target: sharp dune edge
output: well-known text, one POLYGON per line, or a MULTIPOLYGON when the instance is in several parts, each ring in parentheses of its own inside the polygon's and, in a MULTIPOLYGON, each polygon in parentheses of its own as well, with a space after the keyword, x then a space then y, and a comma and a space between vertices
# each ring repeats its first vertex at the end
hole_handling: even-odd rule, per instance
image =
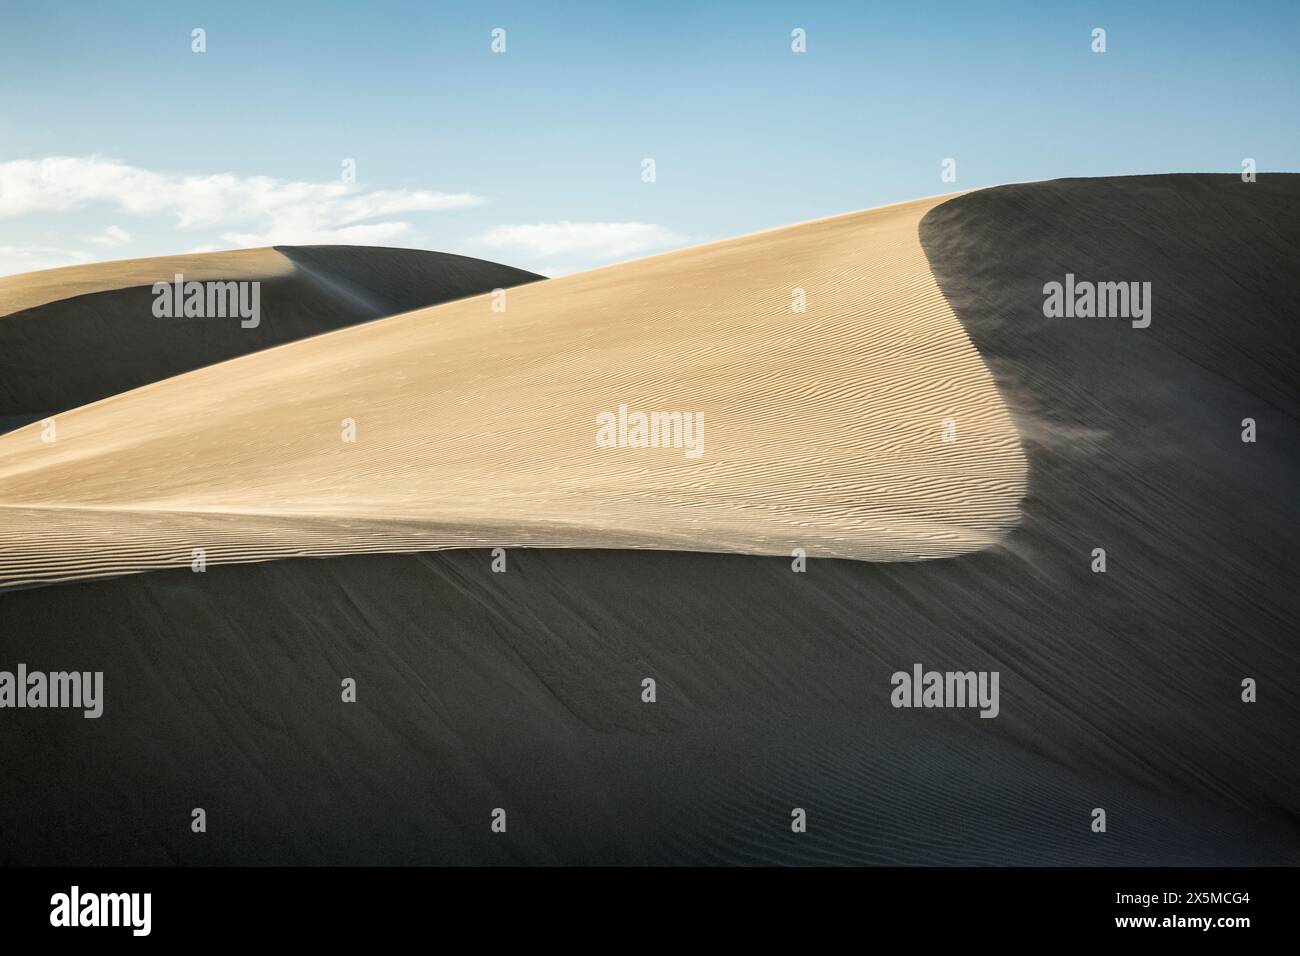
POLYGON ((987 370, 935 283, 918 237, 919 219, 943 199, 927 199, 762 233, 514 289, 500 313, 487 295, 400 315, 191 372, 57 416, 57 442, 43 443, 39 423, 0 437, 0 584, 12 586, 183 566, 200 547, 211 565, 289 556, 483 546, 698 550, 881 560, 911 560, 955 555, 991 546, 1015 524, 1026 468, 1015 429, 987 370), (598 448, 597 416, 620 409, 704 416, 698 458, 686 448, 598 448), (806 312, 791 308, 795 288, 806 294, 806 312), (345 421, 355 422, 356 443, 341 440, 345 421), (942 440, 946 418, 957 441, 942 440))
POLYGON ((29 710, 24 721, 0 720, 0 861, 25 864, 632 863, 1149 865, 1294 864, 1300 861, 1300 591, 1285 586, 1298 562, 1294 488, 1300 453, 1295 382, 1300 365, 1295 266, 1300 245, 1300 176, 1266 175, 1247 187, 1235 176, 1163 176, 1033 183, 974 192, 934 206, 919 225, 931 272, 998 386, 1029 465, 1019 517, 998 546, 932 562, 815 561, 795 575, 787 558, 632 550, 512 549, 507 574, 493 574, 484 550, 359 555, 172 570, 0 593, 0 661, 104 671, 107 701, 98 721, 29 710), (1001 672, 1001 714, 991 721, 960 710, 895 710, 889 705, 890 673, 913 665, 1001 672), (1069 271, 1088 279, 1151 280, 1156 304, 1150 329, 1104 320, 1044 320, 1041 286, 1069 271), (197 840, 187 827, 190 807, 206 807, 210 831, 197 840), (509 809, 508 839, 486 826, 493 807, 509 809), (1260 678, 1258 703, 1240 702, 1242 676, 1260 678), (339 680, 358 680, 358 704, 340 705, 339 680), (1256 417, 1261 441, 1243 446, 1239 422, 1256 417), (807 808, 808 833, 790 833, 790 809, 807 808), (1108 549, 1108 573, 1090 573, 1090 550, 1108 549), (1089 832, 1091 809, 1107 809, 1109 833, 1089 832), (658 703, 640 703, 641 679, 658 680, 658 703))
POLYGON ((10 276, 0 277, 0 315, 9 316, 53 303, 81 296, 137 288, 149 288, 156 281, 170 281, 175 273, 183 273, 189 280, 229 280, 282 278, 293 274, 293 261, 280 251, 270 247, 121 260, 70 266, 10 276))

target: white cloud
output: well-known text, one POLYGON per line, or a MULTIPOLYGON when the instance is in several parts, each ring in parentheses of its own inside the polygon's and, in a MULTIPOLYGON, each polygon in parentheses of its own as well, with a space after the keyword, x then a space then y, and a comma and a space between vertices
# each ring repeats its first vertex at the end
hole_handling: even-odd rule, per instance
POLYGON ((578 256, 599 261, 629 257, 687 243, 689 239, 658 225, 636 222, 562 222, 497 226, 473 240, 477 244, 491 249, 512 251, 545 259, 561 256, 578 256))
POLYGON ((27 246, 8 246, 0 245, 0 276, 16 274, 77 264, 89 261, 92 257, 83 252, 55 247, 27 246))
POLYGON ((458 209, 478 205, 484 200, 474 194, 433 192, 425 190, 366 190, 354 183, 289 181, 263 176, 242 176, 233 174, 191 175, 158 172, 99 157, 51 157, 0 163, 0 219, 34 213, 67 212, 99 202, 136 216, 171 215, 181 228, 226 227, 225 240, 239 244, 334 242, 368 243, 386 241, 406 231, 408 224, 398 221, 364 224, 366 220, 412 212, 458 209))
POLYGON ((351 225, 334 229, 275 225, 270 230, 259 233, 228 232, 222 234, 222 239, 233 246, 246 247, 296 244, 303 245, 326 244, 367 245, 386 245, 409 233, 410 223, 399 221, 351 225))
POLYGON ((129 244, 132 238, 129 232, 115 225, 110 225, 100 235, 91 237, 89 241, 106 248, 115 248, 129 244))

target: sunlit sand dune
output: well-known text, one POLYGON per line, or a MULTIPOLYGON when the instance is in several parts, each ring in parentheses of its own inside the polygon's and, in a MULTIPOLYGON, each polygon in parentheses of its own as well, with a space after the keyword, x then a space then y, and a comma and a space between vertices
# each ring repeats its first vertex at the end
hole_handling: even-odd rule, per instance
POLYGON ((918 222, 940 199, 927 199, 752 235, 391 317, 207 367, 56 416, 0 437, 0 583, 18 585, 189 565, 199 548, 208 563, 247 562, 288 555, 484 546, 617 547, 837 557, 913 561, 988 548, 1015 524, 1027 473, 1019 439, 991 377, 936 285, 918 238, 918 222), (675 415, 656 448, 637 445, 637 413, 675 415))

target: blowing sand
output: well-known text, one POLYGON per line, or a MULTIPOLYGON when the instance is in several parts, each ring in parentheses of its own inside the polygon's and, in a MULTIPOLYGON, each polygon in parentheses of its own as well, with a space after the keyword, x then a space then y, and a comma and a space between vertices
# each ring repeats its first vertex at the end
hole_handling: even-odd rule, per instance
POLYGON ((211 565, 286 556, 486 546, 644 548, 848 558, 879 561, 936 558, 988 548, 1014 527, 1027 474, 1018 436, 988 371, 936 285, 918 237, 918 221, 941 200, 928 199, 762 233, 514 289, 504 302, 489 294, 385 319, 208 367, 59 415, 54 443, 43 442, 40 423, 0 437, 0 584, 12 586, 189 565, 197 548, 211 565), (700 424, 672 447, 600 447, 598 422, 639 412, 678 414, 700 424))

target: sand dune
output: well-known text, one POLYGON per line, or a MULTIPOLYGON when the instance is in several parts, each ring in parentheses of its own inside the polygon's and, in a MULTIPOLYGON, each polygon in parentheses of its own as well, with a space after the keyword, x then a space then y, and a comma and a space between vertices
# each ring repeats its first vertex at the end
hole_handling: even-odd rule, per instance
POLYGON ((730 555, 540 549, 509 552, 509 572, 495 575, 484 550, 287 560, 190 572, 168 571, 0 594, 0 643, 6 659, 103 669, 107 702, 101 719, 39 714, 0 723, 0 741, 12 769, 0 779, 0 860, 11 863, 258 864, 726 863, 879 864, 1275 864, 1300 861, 1296 813, 1294 709, 1272 678, 1257 711, 1244 711, 1219 671, 1240 655, 1277 674, 1256 652, 1278 636, 1225 645, 1185 630, 1105 634, 1081 573, 1070 597, 1017 557, 990 552, 912 564, 822 561, 796 576, 785 559, 730 555), (1003 671, 1002 715, 990 721, 966 711, 897 711, 888 706, 889 673, 914 661, 1003 671), (186 826, 192 806, 208 810, 210 832, 196 840, 186 826), (1092 807, 1108 808, 1111 833, 1101 838, 1087 829, 1092 807), (504 840, 487 828, 492 808, 508 809, 510 832, 504 840), (809 833, 790 833, 790 808, 807 808, 809 833), (339 703, 341 678, 357 680, 358 704, 339 703), (641 703, 641 679, 658 680, 658 702, 641 703))
POLYGON ((998 546, 945 560, 906 562, 813 561, 798 575, 787 558, 623 550, 512 549, 503 575, 483 550, 305 559, 140 574, 0 594, 0 662, 104 670, 107 702, 100 720, 31 711, 0 722, 0 860, 12 863, 756 863, 1293 865, 1300 861, 1300 593, 1287 585, 1296 564, 1295 478, 1300 450, 1293 384, 1300 354, 1300 316, 1292 290, 1300 233, 1300 177, 1266 175, 1246 186, 1235 176, 1171 176, 1037 183, 980 191, 935 206, 919 225, 932 272, 996 382, 1022 439, 1030 470, 1018 522, 998 546), (1002 672, 1001 715, 992 721, 959 710, 893 710, 889 674, 914 663, 1002 672), (1041 285, 1064 274, 1153 282, 1153 324, 1043 318, 1041 285), (192 806, 209 810, 209 832, 196 838, 187 826, 192 806), (492 808, 509 810, 509 835, 489 832, 492 808), (339 703, 340 679, 357 678, 358 703, 339 703), (1239 441, 1241 418, 1258 419, 1259 442, 1239 441), (1241 677, 1259 680, 1258 703, 1240 701, 1241 677), (1089 831, 1092 807, 1109 811, 1108 833, 1089 831), (807 809, 808 833, 790 832, 791 807, 807 809), (1108 549, 1108 573, 1090 572, 1092 548, 1108 549), (641 703, 643 677, 658 679, 658 702, 641 703))
POLYGON ((130 260, 69 267, 0 278, 0 431, 219 361, 368 320, 536 280, 539 275, 463 256, 413 250, 342 246, 280 247, 130 260), (161 319, 153 316, 154 282, 172 282, 179 272, 189 281, 260 281, 260 324, 243 328, 238 319, 161 319))
POLYGON ((511 290, 503 312, 486 295, 354 327, 199 370, 57 416, 54 443, 35 425, 0 438, 0 584, 17 585, 188 565, 196 548, 212 563, 237 563, 287 555, 485 546, 658 548, 788 555, 797 547, 819 557, 908 561, 988 548, 1014 525, 1026 475, 1018 438, 988 372, 934 282, 918 237, 918 221, 941 200, 929 199, 743 237, 511 290), (599 447, 600 415, 678 413, 704 425, 672 434, 676 447, 599 447))

